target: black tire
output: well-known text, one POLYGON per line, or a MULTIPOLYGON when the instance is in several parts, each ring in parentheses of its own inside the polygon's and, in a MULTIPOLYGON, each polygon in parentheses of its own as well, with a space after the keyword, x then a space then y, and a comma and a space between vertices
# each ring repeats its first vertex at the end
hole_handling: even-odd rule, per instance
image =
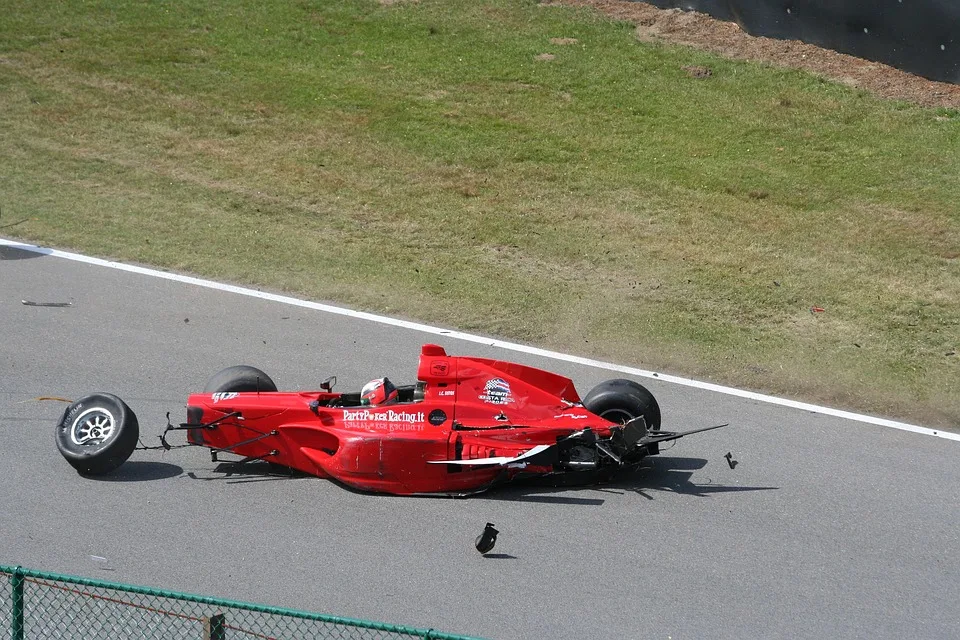
POLYGON ((56 428, 55 435, 58 448, 62 456, 82 475, 95 476, 111 472, 127 460, 137 445, 139 437, 139 427, 136 415, 118 396, 105 393, 97 393, 83 397, 67 407, 56 428))
POLYGON ((607 380, 593 388, 582 401, 586 409, 599 416, 616 423, 624 423, 641 415, 645 418, 647 430, 660 430, 661 416, 659 405, 653 395, 643 386, 631 380, 621 379, 607 380))
POLYGON ((277 392, 278 388, 269 376, 259 369, 245 365, 238 365, 221 370, 208 380, 203 393, 236 392, 277 392))

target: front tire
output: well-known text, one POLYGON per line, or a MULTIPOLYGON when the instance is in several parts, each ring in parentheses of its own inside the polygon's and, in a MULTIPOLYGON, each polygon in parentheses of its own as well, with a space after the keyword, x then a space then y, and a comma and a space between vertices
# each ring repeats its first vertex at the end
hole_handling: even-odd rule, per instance
POLYGON ((139 427, 136 415, 118 396, 105 393, 96 393, 84 397, 67 407, 55 430, 56 443, 61 454, 81 475, 95 476, 109 473, 121 465, 129 458, 136 446, 139 438, 139 427))
POLYGON ((658 431, 661 425, 661 415, 659 406, 652 393, 643 386, 631 380, 616 379, 606 381, 593 388, 583 400, 584 407, 598 416, 615 423, 622 424, 639 416, 643 416, 648 430, 658 431))
POLYGON ((264 372, 251 366, 243 365, 238 365, 221 370, 209 379, 204 389, 204 393, 239 392, 277 392, 278 388, 271 378, 264 372))

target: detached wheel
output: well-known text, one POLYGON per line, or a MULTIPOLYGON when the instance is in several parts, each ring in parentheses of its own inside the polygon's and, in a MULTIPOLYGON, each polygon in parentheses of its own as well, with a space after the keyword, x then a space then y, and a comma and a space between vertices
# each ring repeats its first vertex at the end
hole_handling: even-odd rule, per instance
POLYGON ((659 405, 653 395, 643 386, 631 380, 616 379, 606 381, 593 388, 583 400, 583 404, 589 411, 611 422, 622 424, 639 416, 643 415, 648 430, 660 430, 661 416, 659 405))
POLYGON ((62 456, 82 475, 95 476, 109 473, 125 462, 131 455, 137 444, 139 436, 139 427, 136 415, 119 397, 104 392, 86 396, 68 406, 56 427, 55 435, 58 448, 62 456))
POLYGON ((267 374, 260 370, 251 366, 243 365, 236 365, 222 370, 211 377, 204 388, 204 393, 235 392, 278 392, 277 386, 267 374))

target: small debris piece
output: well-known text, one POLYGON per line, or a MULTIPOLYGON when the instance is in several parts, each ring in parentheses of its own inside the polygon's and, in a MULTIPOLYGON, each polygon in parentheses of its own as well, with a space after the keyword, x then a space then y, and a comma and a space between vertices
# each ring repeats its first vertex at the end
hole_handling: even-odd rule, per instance
POLYGON ((493 523, 488 522, 482 534, 476 538, 475 545, 478 551, 482 554, 486 554, 494 548, 497 536, 499 532, 493 523))
POLYGON ((26 306, 49 307, 68 307, 72 306, 73 302, 38 302, 34 301, 22 300, 22 304, 26 306))
POLYGON ((738 461, 737 460, 733 460, 732 456, 732 452, 728 452, 724 457, 725 457, 727 461, 730 468, 734 469, 738 463, 738 461))
POLYGON ((812 314, 817 313, 821 313, 825 311, 825 309, 821 307, 815 306, 814 306, 809 309, 812 314))

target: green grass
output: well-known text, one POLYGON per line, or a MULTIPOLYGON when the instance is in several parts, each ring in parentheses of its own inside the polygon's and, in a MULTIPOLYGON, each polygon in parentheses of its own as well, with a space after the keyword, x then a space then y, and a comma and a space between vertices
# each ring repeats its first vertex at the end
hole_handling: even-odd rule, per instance
POLYGON ((800 72, 723 59, 689 49, 639 43, 630 26, 586 10, 538 6, 533 0, 411 1, 382 5, 375 1, 95 2, 30 3, 8 0, 0 26, 0 234, 269 288, 632 364, 940 426, 960 423, 960 115, 885 100, 800 72), (708 66, 710 78, 689 78, 685 65, 708 66), (575 38, 575 44, 552 44, 551 38, 575 38))

